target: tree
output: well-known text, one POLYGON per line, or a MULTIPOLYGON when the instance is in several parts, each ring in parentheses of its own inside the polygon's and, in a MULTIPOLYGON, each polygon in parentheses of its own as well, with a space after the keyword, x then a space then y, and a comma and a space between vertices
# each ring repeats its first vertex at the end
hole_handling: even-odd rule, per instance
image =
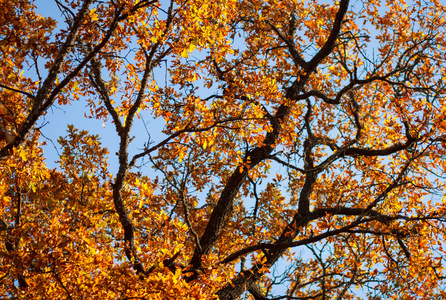
POLYGON ((441 299, 445 298, 444 248, 445 223, 446 67, 446 6, 436 1, 388 1, 383 8, 380 1, 335 1, 328 4, 317 1, 269 0, 184 1, 112 0, 53 0, 61 14, 57 20, 39 15, 31 0, 1 1, 0 28, 0 120, 1 198, 0 295, 2 299, 349 299, 441 299), (117 147, 117 170, 107 165, 109 153, 98 137, 82 128, 82 117, 58 141, 61 149, 56 170, 46 167, 44 131, 53 125, 48 109, 58 106, 69 112, 74 101, 84 102, 89 112, 85 116, 114 126, 119 143, 117 147), (141 129, 140 117, 157 119, 165 127, 141 129))

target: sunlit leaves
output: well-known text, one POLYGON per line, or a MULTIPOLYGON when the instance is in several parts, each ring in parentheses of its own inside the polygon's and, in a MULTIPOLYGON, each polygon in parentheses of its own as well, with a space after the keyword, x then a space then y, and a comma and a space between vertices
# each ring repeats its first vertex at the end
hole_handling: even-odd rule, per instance
POLYGON ((54 3, 61 13, 57 21, 38 15, 30 1, 1 2, 0 28, 0 142, 2 157, 0 181, 0 263, 1 298, 64 299, 115 299, 119 298, 174 299, 242 298, 246 289, 258 298, 343 298, 444 298, 444 215, 446 122, 445 9, 439 2, 369 1, 362 3, 303 1, 84 1, 76 0, 54 3), (58 140, 58 158, 53 158, 43 142, 53 123, 50 112, 57 105, 72 115, 74 101, 86 107, 85 115, 111 129, 117 145, 109 145, 110 137, 89 133, 82 121, 84 111, 58 140), (57 161, 57 169, 49 170, 44 160, 57 161), (273 265, 287 269, 279 276, 273 265))

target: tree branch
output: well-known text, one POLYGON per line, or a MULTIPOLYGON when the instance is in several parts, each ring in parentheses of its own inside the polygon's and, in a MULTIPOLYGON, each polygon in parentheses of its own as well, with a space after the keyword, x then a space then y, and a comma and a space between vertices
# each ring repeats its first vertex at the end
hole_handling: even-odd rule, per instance
POLYGON ((330 54, 336 45, 336 41, 339 35, 345 14, 346 14, 349 4, 349 0, 341 0, 339 5, 339 9, 335 17, 334 23, 332 29, 328 38, 320 50, 307 65, 306 70, 308 72, 313 70, 319 65, 322 60, 330 54))

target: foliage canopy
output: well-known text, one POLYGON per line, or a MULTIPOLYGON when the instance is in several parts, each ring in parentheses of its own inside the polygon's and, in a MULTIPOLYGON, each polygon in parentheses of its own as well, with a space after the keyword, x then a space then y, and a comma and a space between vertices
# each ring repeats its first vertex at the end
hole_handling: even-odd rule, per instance
POLYGON ((249 0, 185 1, 131 0, 54 0, 51 4, 61 12, 56 19, 37 14, 36 4, 29 0, 0 0, 0 283, 0 299, 280 299, 446 299, 444 275, 446 140, 446 7, 437 1, 353 1, 249 0), (108 151, 101 143, 101 137, 82 129, 82 114, 58 142, 61 149, 56 170, 47 168, 43 132, 52 126, 50 108, 59 106, 68 112, 75 101, 84 103, 88 111, 84 118, 97 119, 115 128, 117 166, 107 165, 108 151), (140 118, 162 124, 142 130, 140 118), (148 142, 139 145, 135 136, 148 142), (50 122, 41 127, 43 116, 50 122))

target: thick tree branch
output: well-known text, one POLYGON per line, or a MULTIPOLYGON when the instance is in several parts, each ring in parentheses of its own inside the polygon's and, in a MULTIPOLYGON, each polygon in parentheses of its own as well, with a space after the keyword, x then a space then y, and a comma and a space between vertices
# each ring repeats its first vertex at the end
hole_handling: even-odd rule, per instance
MULTIPOLYGON (((245 154, 245 159, 243 163, 239 165, 229 178, 211 215, 209 221, 201 238, 200 243, 202 251, 196 249, 190 263, 195 268, 199 268, 201 264, 201 255, 208 254, 214 242, 216 241, 228 215, 232 209, 233 202, 241 185, 246 178, 249 169, 253 168, 260 162, 268 158, 273 149, 281 130, 281 124, 288 115, 291 108, 283 103, 277 110, 275 115, 271 120, 273 130, 267 133, 261 146, 249 151, 245 154)), ((301 91, 308 77, 306 77, 292 85, 296 92, 301 91)))
POLYGON ((3 159, 9 155, 9 152, 12 148, 22 144, 26 136, 39 118, 53 103, 56 96, 80 71, 88 62, 106 43, 111 36, 114 29, 109 31, 109 33, 97 47, 95 47, 95 52, 91 53, 69 74, 51 91, 51 89, 55 81, 61 70, 66 58, 72 49, 85 17, 88 13, 92 0, 85 0, 82 5, 82 6, 73 22, 68 35, 53 63, 49 70, 48 75, 34 97, 32 104, 31 110, 14 139, 2 149, 0 151, 0 159, 3 159))
POLYGON ((313 71, 320 63, 322 60, 330 54, 336 45, 336 41, 340 33, 343 21, 349 5, 349 0, 341 0, 339 4, 339 9, 336 14, 335 18, 330 34, 328 38, 318 53, 308 63, 306 68, 307 72, 313 71))
MULTIPOLYGON (((202 254, 207 254, 211 246, 215 241, 227 215, 232 207, 233 201, 242 183, 245 179, 248 172, 248 168, 244 166, 240 166, 230 177, 212 214, 201 240, 201 245, 204 252, 196 251, 190 263, 196 268, 200 265, 200 258, 202 254)), ((309 77, 309 73, 313 72, 322 59, 329 55, 335 45, 335 42, 340 32, 342 20, 347 10, 349 1, 347 0, 342 0, 340 4, 340 8, 336 16, 333 28, 325 44, 315 57, 306 66, 306 73, 302 74, 287 90, 285 94, 286 98, 294 101, 301 92, 309 77)), ((286 105, 281 105, 274 116, 277 123, 272 122, 273 131, 267 134, 262 147, 258 147, 253 150, 248 152, 246 156, 250 158, 249 168, 254 167, 261 161, 267 158, 273 149, 273 146, 279 135, 281 126, 280 124, 290 112, 290 108, 286 105)), ((311 187, 314 183, 316 179, 316 174, 307 174, 306 180, 304 185, 305 187, 301 193, 299 201, 299 210, 292 222, 279 239, 280 242, 294 239, 297 233, 296 229, 300 227, 301 223, 306 224, 308 221, 305 216, 308 211, 307 204, 311 191, 311 187)), ((247 281, 256 281, 260 275, 258 271, 261 266, 255 266, 250 274, 240 274, 233 282, 235 286, 228 286, 220 290, 217 294, 221 299, 232 299, 238 297, 243 291, 243 283, 247 281)), ((267 255, 267 262, 263 265, 270 266, 276 262, 278 258, 282 255, 284 250, 281 249, 267 255)), ((306 167, 313 165, 307 160, 306 167)), ((308 155, 308 160, 312 155, 308 155)))
MULTIPOLYGON (((338 235, 356 227, 361 224, 376 220, 377 217, 365 218, 373 209, 376 205, 386 198, 391 191, 400 185, 409 167, 416 157, 413 157, 405 163, 392 183, 370 203, 361 211, 355 211, 360 213, 355 220, 349 224, 334 230, 329 230, 324 233, 294 242, 300 228, 309 224, 309 222, 321 216, 322 211, 318 211, 318 214, 309 213, 303 216, 297 213, 287 227, 285 228, 280 237, 275 243, 262 243, 245 248, 230 255, 219 263, 223 264, 228 263, 248 253, 259 250, 265 250, 266 261, 262 263, 256 263, 251 269, 240 272, 238 276, 232 280, 232 284, 226 286, 216 293, 222 299, 234 299, 244 291, 244 286, 249 282, 254 282, 260 279, 263 273, 261 270, 272 265, 279 259, 286 249, 316 242, 332 236, 338 235)), ((311 184, 311 180, 317 179, 307 175, 305 184, 311 184)), ((309 197, 311 196, 302 189, 300 197, 309 197)), ((299 198, 299 203, 304 202, 299 198)))
POLYGON ((74 21, 70 31, 65 41, 61 47, 58 54, 49 70, 48 75, 41 87, 33 98, 31 110, 28 116, 22 125, 18 133, 14 138, 12 142, 8 143, 4 148, 0 150, 0 159, 3 159, 8 156, 11 149, 21 144, 25 139, 25 137, 29 132, 32 127, 45 110, 43 107, 45 103, 49 103, 47 98, 50 93, 50 90, 62 68, 64 62, 72 48, 75 40, 79 32, 82 22, 89 11, 89 7, 94 0, 85 0, 83 3, 74 21))

